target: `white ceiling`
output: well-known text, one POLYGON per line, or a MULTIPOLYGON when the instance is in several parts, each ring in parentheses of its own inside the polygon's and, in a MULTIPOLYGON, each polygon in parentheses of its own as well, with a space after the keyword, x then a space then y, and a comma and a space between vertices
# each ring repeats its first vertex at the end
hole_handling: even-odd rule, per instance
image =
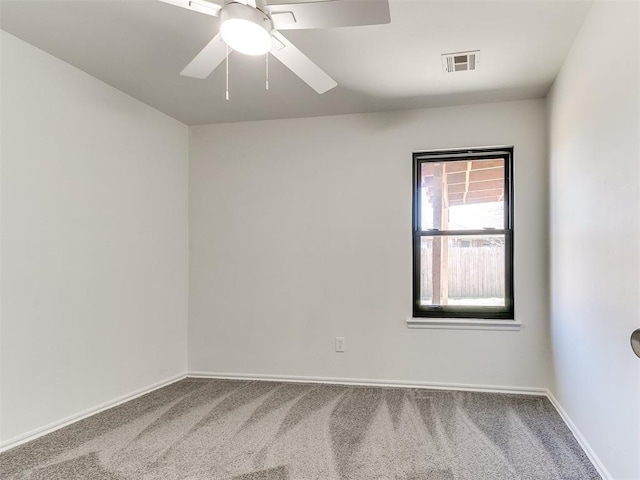
POLYGON ((218 68, 206 81, 183 77, 178 73, 218 31, 218 19, 152 0, 2 0, 0 4, 0 28, 62 59, 130 95, 189 125, 212 123, 378 111, 544 97, 554 79, 591 3, 583 0, 477 0, 473 1, 390 0, 391 23, 386 25, 315 30, 283 31, 284 35, 338 82, 338 87, 322 95, 317 94, 274 58, 270 57, 270 91, 265 91, 265 57, 247 57, 234 52, 230 59, 230 101, 225 100, 224 68, 218 68), (440 53, 481 49, 481 62, 477 71, 446 75, 442 73, 440 53))

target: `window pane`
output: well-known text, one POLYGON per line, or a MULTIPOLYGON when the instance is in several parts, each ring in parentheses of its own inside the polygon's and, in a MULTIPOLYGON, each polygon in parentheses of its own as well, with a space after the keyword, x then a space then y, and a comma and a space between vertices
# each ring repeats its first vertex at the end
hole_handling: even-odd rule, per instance
POLYGON ((468 235, 466 236, 430 236, 421 238, 420 261, 420 304, 426 306, 443 305, 460 306, 505 306, 505 235, 468 235))
POLYGON ((481 230, 486 228, 503 229, 505 224, 504 219, 504 159, 491 159, 489 160, 468 160, 441 162, 423 162, 420 169, 421 185, 420 191, 422 212, 420 230, 434 229, 443 230, 481 230))

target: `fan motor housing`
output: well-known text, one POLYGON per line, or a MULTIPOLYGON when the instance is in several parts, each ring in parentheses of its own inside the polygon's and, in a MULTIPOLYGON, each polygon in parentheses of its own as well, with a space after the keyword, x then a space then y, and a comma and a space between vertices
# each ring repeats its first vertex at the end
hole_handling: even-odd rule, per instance
POLYGON ((263 12, 260 9, 249 6, 245 4, 233 2, 226 5, 220 10, 220 18, 222 23, 228 20, 233 19, 245 20, 263 27, 269 34, 273 28, 272 20, 263 12))

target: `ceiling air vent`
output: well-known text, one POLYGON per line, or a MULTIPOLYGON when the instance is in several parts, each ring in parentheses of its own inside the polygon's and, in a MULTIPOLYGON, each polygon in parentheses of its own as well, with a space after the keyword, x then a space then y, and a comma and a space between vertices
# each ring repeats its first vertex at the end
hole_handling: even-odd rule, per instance
POLYGON ((442 64, 444 73, 451 73, 465 71, 476 70, 479 62, 479 58, 480 50, 473 50, 475 51, 459 52, 442 54, 442 64))

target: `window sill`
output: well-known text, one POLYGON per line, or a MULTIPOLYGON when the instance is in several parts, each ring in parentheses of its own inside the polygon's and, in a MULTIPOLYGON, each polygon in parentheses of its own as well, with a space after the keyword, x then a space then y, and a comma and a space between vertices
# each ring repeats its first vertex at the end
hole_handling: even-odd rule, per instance
POLYGON ((446 329, 471 330, 498 330, 517 331, 522 328, 522 323, 514 320, 498 320, 476 319, 418 318, 409 318, 407 321, 408 328, 446 329))

